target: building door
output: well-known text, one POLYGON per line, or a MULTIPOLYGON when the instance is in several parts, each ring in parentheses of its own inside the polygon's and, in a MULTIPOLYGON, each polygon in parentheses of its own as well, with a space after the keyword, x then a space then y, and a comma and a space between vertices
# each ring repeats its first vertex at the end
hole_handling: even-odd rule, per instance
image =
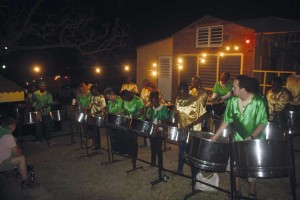
POLYGON ((158 59, 158 88, 162 94, 164 99, 169 101, 171 100, 172 82, 172 56, 159 56, 158 59))

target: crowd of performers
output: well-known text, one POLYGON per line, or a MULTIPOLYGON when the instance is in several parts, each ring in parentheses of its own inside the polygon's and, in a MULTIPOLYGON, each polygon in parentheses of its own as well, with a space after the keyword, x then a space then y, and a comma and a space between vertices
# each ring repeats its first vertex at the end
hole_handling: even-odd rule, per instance
MULTIPOLYGON (((209 117, 219 116, 222 122, 219 128, 211 139, 216 141, 226 127, 233 124, 235 132, 233 137, 233 141, 237 141, 250 140, 264 138, 262 133, 264 128, 269 121, 274 121, 280 123, 282 112, 286 109, 292 109, 299 112, 300 100, 300 70, 297 71, 287 79, 285 88, 280 77, 275 77, 272 81, 272 87, 264 96, 260 91, 257 79, 244 75, 240 75, 234 78, 233 82, 230 81, 230 73, 222 72, 220 79, 214 86, 212 90, 212 96, 209 98, 208 92, 203 88, 199 77, 194 77, 190 83, 186 82, 179 84, 178 89, 178 94, 173 105, 173 111, 176 113, 177 121, 174 125, 181 129, 186 133, 190 130, 200 131, 204 128, 202 122, 209 117), (218 109, 212 109, 213 106, 218 109)), ((89 88, 86 84, 80 83, 78 89, 79 93, 76 98, 76 108, 84 110, 92 114, 99 114, 104 113, 120 115, 127 115, 133 118, 149 121, 157 125, 157 132, 162 131, 162 126, 168 124, 168 109, 163 99, 163 95, 159 91, 149 80, 144 80, 142 90, 140 95, 136 84, 128 77, 127 81, 122 86, 120 91, 115 91, 111 88, 105 89, 101 95, 96 85, 89 88)), ((39 86, 39 90, 33 93, 32 98, 27 99, 26 109, 32 109, 36 111, 40 111, 43 119, 37 126, 37 132, 36 136, 38 141, 45 139, 50 148, 54 143, 51 141, 50 132, 50 121, 49 116, 50 108, 53 102, 52 96, 46 89, 46 83, 42 82, 39 86)), ((135 167, 138 151, 137 134, 130 129, 124 130, 116 128, 111 128, 110 135, 112 142, 112 151, 122 154, 126 154, 133 158, 133 164, 135 167)), ((20 157, 20 154, 9 153, 3 154, 1 149, 5 148, 6 140, 6 135, 12 132, 9 123, 5 122, 1 127, 0 132, 0 171, 16 165, 22 170, 23 163, 14 161, 15 157, 20 157)), ((162 149, 163 137, 150 137, 151 155, 151 164, 163 167, 163 153, 162 149)), ((179 141, 178 165, 177 172, 183 174, 184 162, 183 156, 186 144, 187 133, 183 134, 179 141)), ((87 130, 87 135, 95 144, 95 151, 100 151, 100 130, 90 125, 87 130)), ((249 197, 256 198, 256 189, 255 185, 256 179, 248 177, 249 189, 249 197)), ((241 191, 239 178, 236 178, 236 187, 238 194, 241 191)), ((192 167, 192 176, 194 177, 199 170, 192 167)), ((11 143, 7 148, 13 149, 16 145, 11 143)), ((163 179, 163 173, 159 175, 163 179)), ((24 175, 25 181, 28 175, 24 175)))

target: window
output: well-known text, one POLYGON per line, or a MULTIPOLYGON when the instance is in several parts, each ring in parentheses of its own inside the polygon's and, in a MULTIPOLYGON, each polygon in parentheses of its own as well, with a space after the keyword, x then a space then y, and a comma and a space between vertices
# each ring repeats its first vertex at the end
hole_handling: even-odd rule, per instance
POLYGON ((196 33, 196 48, 203 47, 222 47, 223 37, 223 27, 222 25, 220 26, 214 26, 197 28, 196 33))

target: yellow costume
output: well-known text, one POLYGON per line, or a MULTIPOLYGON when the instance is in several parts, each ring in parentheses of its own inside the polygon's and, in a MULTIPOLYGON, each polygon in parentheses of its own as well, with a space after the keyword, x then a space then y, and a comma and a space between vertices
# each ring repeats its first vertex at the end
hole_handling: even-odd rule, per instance
POLYGON ((285 106, 289 103, 290 103, 291 98, 291 94, 290 93, 286 88, 282 88, 279 92, 276 92, 276 93, 271 90, 268 91, 266 96, 268 101, 269 116, 269 120, 272 121, 273 121, 276 114, 284 110, 285 106))
MULTIPOLYGON (((175 104, 177 112, 178 112, 179 128, 184 128, 196 120, 202 115, 206 113, 206 110, 204 106, 203 105, 202 98, 199 98, 196 96, 189 95, 188 99, 182 99, 178 97, 176 98, 176 102, 175 104)), ((194 125, 193 130, 201 131, 201 123, 194 125)))
POLYGON ((120 92, 122 92, 124 90, 129 90, 127 91, 138 93, 138 88, 136 84, 132 82, 130 83, 124 83, 121 88, 120 92))
POLYGON ((292 100, 291 104, 294 105, 300 105, 300 75, 292 74, 294 75, 289 76, 286 83, 286 88, 291 92, 292 96, 292 100))

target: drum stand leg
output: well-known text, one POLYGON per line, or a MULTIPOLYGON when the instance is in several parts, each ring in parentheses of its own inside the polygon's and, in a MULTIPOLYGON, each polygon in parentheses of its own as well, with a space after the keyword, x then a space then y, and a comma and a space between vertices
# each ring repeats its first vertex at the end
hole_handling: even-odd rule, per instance
POLYGON ((139 146, 139 148, 142 148, 147 146, 146 138, 147 137, 143 136, 144 140, 144 144, 139 146))
POLYGON ((294 151, 293 136, 291 135, 289 135, 290 148, 291 154, 291 163, 292 167, 290 173, 290 179, 291 189, 291 193, 293 197, 293 200, 294 200, 298 199, 296 197, 296 190, 297 184, 296 182, 297 178, 296 180, 295 164, 294 151))
POLYGON ((76 143, 76 140, 75 142, 74 138, 73 123, 71 119, 69 125, 70 123, 70 141, 71 139, 70 143, 66 146, 70 146, 76 143))
POLYGON ((163 167, 158 167, 158 179, 151 182, 151 185, 152 187, 157 184, 163 182, 168 182, 166 181, 170 178, 167 176, 166 177, 164 170, 163 172, 163 167))
POLYGON ((171 150, 171 147, 167 147, 166 144, 167 143, 165 139, 163 139, 164 145, 163 153, 164 152, 171 150))
POLYGON ((143 169, 143 166, 137 167, 136 166, 136 158, 132 158, 132 160, 133 168, 130 170, 126 171, 127 175, 128 174, 138 169, 143 169))
POLYGON ((107 131, 106 130, 107 136, 107 144, 108 152, 107 150, 108 154, 108 160, 110 161, 102 163, 101 162, 101 166, 103 165, 107 166, 109 165, 117 162, 121 160, 115 160, 114 158, 114 154, 112 150, 111 143, 110 139, 109 134, 110 129, 106 129, 107 131))

